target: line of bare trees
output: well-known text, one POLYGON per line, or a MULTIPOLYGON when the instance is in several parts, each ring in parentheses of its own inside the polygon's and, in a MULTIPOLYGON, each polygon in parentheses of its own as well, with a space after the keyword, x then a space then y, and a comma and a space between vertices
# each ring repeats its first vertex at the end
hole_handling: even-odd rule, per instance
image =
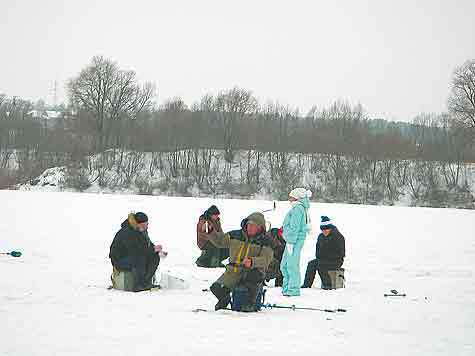
POLYGON ((271 102, 262 104, 253 95, 251 91, 237 87, 204 96, 199 102, 189 106, 180 98, 172 98, 158 108, 154 103, 155 87, 152 83, 139 84, 134 71, 124 71, 115 63, 103 57, 94 57, 89 65, 67 83, 70 104, 61 119, 46 123, 26 115, 35 105, 20 99, 0 96, 0 175, 4 186, 32 180, 48 167, 67 166, 64 185, 83 190, 94 184, 113 189, 133 186, 143 193, 164 192, 180 194, 225 194, 244 196, 267 193, 282 198, 292 185, 301 184, 312 186, 320 198, 337 201, 392 204, 406 196, 415 204, 444 205, 450 200, 459 205, 474 201, 470 191, 471 177, 470 164, 475 161, 474 141, 475 119, 475 60, 455 69, 447 113, 418 115, 411 123, 398 123, 369 119, 362 106, 337 101, 328 108, 314 108, 303 116, 297 109, 271 102))

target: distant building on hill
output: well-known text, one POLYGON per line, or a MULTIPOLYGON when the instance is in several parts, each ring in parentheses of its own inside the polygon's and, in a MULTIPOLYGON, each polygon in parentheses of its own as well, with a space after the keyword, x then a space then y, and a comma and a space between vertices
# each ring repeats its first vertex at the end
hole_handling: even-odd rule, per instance
POLYGON ((64 119, 64 113, 59 111, 53 110, 32 110, 27 113, 27 117, 29 117, 32 119, 37 120, 41 120, 43 124, 46 128, 50 128, 53 127, 58 124, 59 121, 64 119))

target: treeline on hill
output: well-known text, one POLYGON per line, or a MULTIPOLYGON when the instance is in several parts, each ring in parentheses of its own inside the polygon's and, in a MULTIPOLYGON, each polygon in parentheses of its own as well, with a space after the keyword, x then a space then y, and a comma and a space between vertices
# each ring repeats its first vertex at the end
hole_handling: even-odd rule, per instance
POLYGON ((54 119, 34 117, 30 114, 35 105, 25 100, 0 96, 0 185, 5 187, 32 181, 49 167, 66 166, 63 186, 83 190, 95 184, 112 190, 131 187, 144 194, 163 193, 186 195, 270 196, 283 199, 290 188, 297 184, 305 184, 313 189, 317 200, 345 202, 393 204, 405 198, 415 205, 473 207, 471 163, 475 161, 472 131, 451 113, 418 115, 410 124, 368 119, 362 106, 339 101, 327 108, 315 108, 305 115, 295 109, 275 103, 259 103, 250 90, 234 88, 206 96, 189 108, 181 98, 173 98, 158 108, 153 104, 154 86, 149 83, 139 85, 134 72, 121 70, 116 64, 102 57, 94 57, 90 65, 68 82, 70 107, 61 109, 61 116, 54 119))

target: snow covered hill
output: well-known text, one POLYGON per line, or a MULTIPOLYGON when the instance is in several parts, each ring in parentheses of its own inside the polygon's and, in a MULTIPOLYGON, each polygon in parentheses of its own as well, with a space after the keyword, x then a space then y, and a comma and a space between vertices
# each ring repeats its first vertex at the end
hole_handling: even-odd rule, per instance
POLYGON ((334 161, 322 154, 291 154, 287 156, 288 165, 279 167, 272 156, 261 154, 265 159, 252 163, 246 151, 237 151, 233 164, 225 161, 225 151, 213 150, 203 156, 210 160, 202 162, 194 151, 184 150, 169 152, 145 152, 112 150, 84 158, 89 164, 51 167, 45 170, 41 175, 13 186, 13 189, 48 192, 73 192, 127 194, 160 195, 180 197, 211 197, 223 199, 285 199, 288 191, 295 185, 301 185, 310 189, 322 202, 382 205, 463 208, 475 210, 475 166, 467 163, 462 166, 442 164, 432 161, 407 160, 399 161, 369 161, 365 158, 341 157, 334 161))
MULTIPOLYGON (((1 340, 0 355, 188 355, 311 355, 475 355, 475 212, 464 210, 366 206, 330 204, 312 204, 311 214, 316 230, 307 240, 302 256, 302 273, 313 254, 320 214, 330 215, 347 239, 347 257, 345 261, 347 288, 331 291, 316 289, 304 290, 300 298, 282 298, 279 288, 268 288, 267 299, 272 303, 313 307, 346 308, 348 312, 335 314, 308 311, 270 310, 249 314, 229 312, 191 313, 192 308, 212 308, 215 302, 212 295, 202 291, 223 271, 196 268, 193 263, 199 253, 195 243, 196 219, 213 202, 222 210, 224 230, 237 228, 242 218, 253 211, 271 208, 272 202, 146 196, 0 191, 0 247, 3 252, 17 249, 24 253, 19 259, 0 254, 0 330, 1 340), (185 290, 164 290, 137 294, 107 290, 111 268, 108 256, 109 245, 121 222, 131 210, 146 212, 150 218, 150 237, 156 242, 162 243, 170 253, 160 267, 186 279, 191 287, 185 290), (407 294, 405 298, 386 298, 382 295, 391 289, 396 289, 407 294)), ((278 202, 276 211, 266 214, 274 226, 279 226, 288 207, 287 202, 278 202)))

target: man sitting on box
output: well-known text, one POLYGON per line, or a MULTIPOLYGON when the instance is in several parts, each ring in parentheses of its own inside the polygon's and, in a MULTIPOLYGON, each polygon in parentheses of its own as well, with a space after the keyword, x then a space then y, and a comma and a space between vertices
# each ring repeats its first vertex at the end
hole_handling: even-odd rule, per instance
POLYGON ((132 272, 134 281, 134 286, 133 291, 141 291, 155 287, 153 284, 153 278, 160 262, 160 256, 164 257, 167 253, 163 250, 161 245, 154 245, 151 241, 148 234, 148 218, 146 214, 142 212, 138 212, 129 214, 127 219, 122 223, 121 228, 116 234, 110 247, 110 252, 109 256, 113 267, 119 271, 125 271, 132 272))
POLYGON ((332 289, 330 277, 328 271, 334 270, 339 268, 343 265, 345 254, 345 240, 343 236, 332 222, 327 216, 322 216, 320 226, 321 232, 318 237, 316 247, 316 259, 309 261, 307 268, 304 283, 302 288, 311 288, 315 277, 316 271, 318 271, 321 281, 321 285, 322 289, 332 289))

